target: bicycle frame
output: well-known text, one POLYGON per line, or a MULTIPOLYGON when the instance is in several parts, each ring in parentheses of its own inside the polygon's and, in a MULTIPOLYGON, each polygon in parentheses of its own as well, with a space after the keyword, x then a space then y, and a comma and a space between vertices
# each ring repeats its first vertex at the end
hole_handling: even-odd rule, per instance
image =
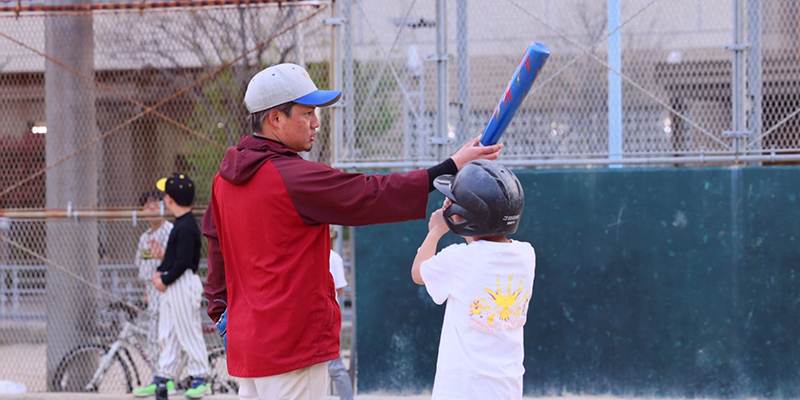
MULTIPOLYGON (((109 368, 112 363, 114 357, 122 347, 124 343, 128 343, 136 348, 147 362, 150 363, 144 352, 135 337, 136 334, 146 335, 147 331, 125 320, 123 327, 118 336, 117 340, 111 345, 109 350, 103 357, 98 368, 89 382, 85 387, 85 391, 95 391, 102 383, 109 368)), ((135 365, 132 367, 135 369, 135 365)))
MULTIPOLYGON (((148 331, 145 329, 129 321, 124 321, 123 326, 117 338, 102 357, 97 369, 90 380, 83 389, 90 392, 97 390, 102 384, 108 371, 115 361, 115 357, 119 356, 122 363, 131 368, 131 381, 135 380, 134 384, 140 384, 139 373, 136 363, 127 348, 131 346, 136 349, 144 361, 152 366, 151 361, 142 347, 138 336, 147 337, 148 331)), ((210 382, 219 384, 229 392, 237 392, 225 379, 221 379, 215 371, 211 370, 208 377, 210 382)), ((186 359, 183 357, 179 359, 179 365, 178 370, 181 371, 185 367, 186 359)), ((216 328, 211 327, 215 333, 216 328)))

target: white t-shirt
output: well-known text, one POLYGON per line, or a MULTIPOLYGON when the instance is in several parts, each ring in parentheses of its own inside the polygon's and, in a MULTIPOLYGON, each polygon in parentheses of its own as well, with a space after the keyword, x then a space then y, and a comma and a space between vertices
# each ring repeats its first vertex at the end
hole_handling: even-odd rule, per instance
POLYGON ((149 227, 140 237, 135 258, 135 264, 139 269, 139 279, 148 283, 151 282, 152 277, 158 267, 161 263, 163 259, 157 259, 152 256, 150 252, 151 246, 149 242, 153 240, 160 244, 162 250, 166 250, 168 239, 174 224, 169 221, 164 221, 155 231, 149 227))
POLYGON ((333 277, 335 288, 337 290, 345 287, 349 284, 347 283, 344 271, 343 258, 337 253, 331 249, 330 254, 330 271, 333 277))
POLYGON ((532 292, 535 270, 535 253, 532 246, 525 242, 498 243, 480 240, 467 244, 452 244, 421 265, 420 272, 428 292, 437 305, 447 301, 441 336, 432 400, 507 399, 522 399, 523 351, 523 329, 532 292))

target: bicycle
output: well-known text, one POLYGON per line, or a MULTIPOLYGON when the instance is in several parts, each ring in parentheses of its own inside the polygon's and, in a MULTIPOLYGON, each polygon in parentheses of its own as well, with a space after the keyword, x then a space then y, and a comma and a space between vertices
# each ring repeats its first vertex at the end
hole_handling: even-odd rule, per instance
MULTIPOLYGON (((142 386, 140 374, 142 365, 138 365, 128 348, 133 347, 138 352, 145 367, 149 369, 150 361, 137 336, 146 338, 147 330, 127 320, 123 320, 122 327, 115 341, 109 346, 98 343, 86 344, 75 347, 63 357, 57 368, 51 383, 54 391, 65 392, 131 393, 134 387, 142 386)), ((209 379, 213 393, 238 393, 238 384, 228 374, 225 348, 221 344, 208 348, 208 358, 212 373, 209 379)), ((175 381, 177 390, 187 390, 191 384, 191 376, 175 381)), ((214 325, 204 324, 203 329, 204 334, 217 333, 214 325)))

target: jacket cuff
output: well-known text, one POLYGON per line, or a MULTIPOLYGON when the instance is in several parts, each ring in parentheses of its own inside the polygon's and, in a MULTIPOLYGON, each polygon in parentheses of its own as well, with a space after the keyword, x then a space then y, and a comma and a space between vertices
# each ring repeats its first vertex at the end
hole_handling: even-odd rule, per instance
POLYGON ((207 309, 207 313, 213 322, 218 323, 223 313, 227 307, 227 303, 222 299, 215 299, 210 301, 207 309))

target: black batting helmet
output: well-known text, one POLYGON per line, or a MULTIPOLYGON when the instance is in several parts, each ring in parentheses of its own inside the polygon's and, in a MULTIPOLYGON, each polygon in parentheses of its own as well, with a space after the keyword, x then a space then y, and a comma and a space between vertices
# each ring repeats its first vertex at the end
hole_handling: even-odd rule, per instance
POLYGON ((476 160, 467 164, 455 175, 441 175, 434 180, 434 186, 454 203, 444 211, 445 222, 453 233, 463 236, 486 236, 515 233, 524 207, 524 196, 522 187, 516 176, 504 166, 496 162, 485 160, 476 160), (453 214, 463 217, 466 221, 457 223, 452 220, 453 214))

